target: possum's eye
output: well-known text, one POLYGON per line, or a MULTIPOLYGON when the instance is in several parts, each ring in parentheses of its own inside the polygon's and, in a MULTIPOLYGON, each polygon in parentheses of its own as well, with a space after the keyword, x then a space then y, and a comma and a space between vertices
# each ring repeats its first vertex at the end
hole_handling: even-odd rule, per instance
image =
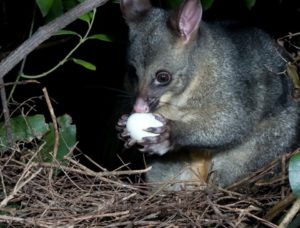
POLYGON ((163 71, 158 71, 155 76, 155 81, 154 81, 156 85, 165 85, 169 84, 172 78, 171 74, 169 72, 162 70, 163 71))

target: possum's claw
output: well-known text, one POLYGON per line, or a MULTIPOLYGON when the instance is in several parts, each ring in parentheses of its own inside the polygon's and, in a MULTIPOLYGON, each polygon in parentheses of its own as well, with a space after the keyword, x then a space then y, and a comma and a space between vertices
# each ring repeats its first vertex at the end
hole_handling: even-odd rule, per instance
POLYGON ((127 115, 122 115, 117 124, 116 128, 119 132, 118 137, 120 140, 125 141, 124 147, 126 148, 130 148, 131 147, 135 144, 136 144, 136 140, 132 139, 129 134, 128 129, 127 131, 126 125, 129 115, 125 114, 127 115))
POLYGON ((131 138, 129 133, 126 127, 126 125, 129 115, 122 115, 118 122, 116 128, 120 133, 118 134, 118 138, 124 141, 125 141, 124 147, 129 148, 136 144, 136 143, 142 146, 142 147, 138 149, 143 152, 146 152, 150 154, 155 154, 162 155, 169 151, 172 147, 170 139, 170 134, 171 130, 170 121, 161 115, 159 114, 154 114, 156 119, 164 125, 160 127, 151 127, 145 130, 146 131, 151 133, 158 134, 157 136, 144 137, 141 142, 131 138))
POLYGON ((144 137, 142 141, 138 143, 144 147, 138 150, 141 150, 139 151, 147 152, 150 154, 157 154, 162 155, 168 151, 172 148, 170 138, 170 134, 171 130, 170 121, 161 115, 157 114, 155 114, 155 118, 164 124, 160 127, 151 127, 145 130, 146 131, 152 133, 158 134, 158 136, 156 136, 144 137))

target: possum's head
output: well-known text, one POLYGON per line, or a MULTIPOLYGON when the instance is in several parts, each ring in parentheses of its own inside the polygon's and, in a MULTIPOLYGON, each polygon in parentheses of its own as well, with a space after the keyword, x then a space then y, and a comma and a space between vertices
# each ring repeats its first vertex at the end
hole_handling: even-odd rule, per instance
POLYGON ((137 96, 134 108, 134 112, 152 112, 165 105, 169 105, 176 102, 177 97, 183 92, 193 76, 195 69, 194 59, 192 53, 195 48, 196 42, 195 42, 202 14, 202 8, 199 0, 185 0, 180 7, 174 11, 168 12, 164 10, 152 7, 149 0, 121 0, 121 9, 124 17, 129 27, 129 40, 128 61, 133 77, 136 77, 136 83, 135 88, 137 96))

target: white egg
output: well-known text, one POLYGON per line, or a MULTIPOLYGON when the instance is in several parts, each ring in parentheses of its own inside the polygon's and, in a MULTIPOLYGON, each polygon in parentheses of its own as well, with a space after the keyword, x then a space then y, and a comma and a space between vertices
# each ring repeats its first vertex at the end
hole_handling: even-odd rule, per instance
POLYGON ((163 126, 163 124, 155 118, 155 116, 151 113, 135 113, 131 115, 130 115, 127 121, 126 127, 131 137, 132 138, 138 141, 140 141, 145 137, 156 136, 159 134, 156 134, 144 131, 145 130, 150 127, 159 127, 163 126))

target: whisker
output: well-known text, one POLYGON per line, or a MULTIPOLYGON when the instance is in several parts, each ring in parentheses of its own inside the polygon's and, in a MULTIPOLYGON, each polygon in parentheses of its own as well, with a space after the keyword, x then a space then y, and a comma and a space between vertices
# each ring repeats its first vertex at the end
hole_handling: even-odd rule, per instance
POLYGON ((91 86, 88 88, 100 88, 116 92, 120 94, 123 94, 127 96, 132 97, 129 92, 119 89, 105 86, 98 85, 100 86, 91 86))

